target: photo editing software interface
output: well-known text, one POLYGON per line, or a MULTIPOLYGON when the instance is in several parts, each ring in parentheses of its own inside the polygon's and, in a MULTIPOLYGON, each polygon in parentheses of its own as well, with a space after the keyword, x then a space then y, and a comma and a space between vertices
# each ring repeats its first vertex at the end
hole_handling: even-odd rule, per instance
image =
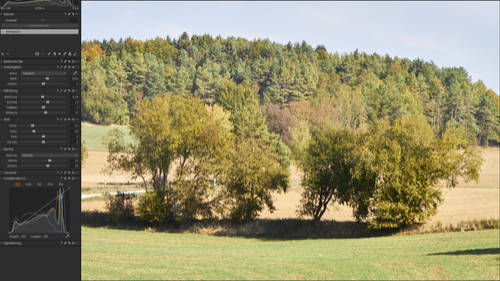
POLYGON ((57 275, 66 280, 81 280, 81 231, 80 226, 81 204, 81 110, 80 86, 81 74, 81 4, 79 0, 0 0, 0 213, 0 265, 4 280, 56 280, 57 275), (57 273, 48 269, 57 265, 57 273))

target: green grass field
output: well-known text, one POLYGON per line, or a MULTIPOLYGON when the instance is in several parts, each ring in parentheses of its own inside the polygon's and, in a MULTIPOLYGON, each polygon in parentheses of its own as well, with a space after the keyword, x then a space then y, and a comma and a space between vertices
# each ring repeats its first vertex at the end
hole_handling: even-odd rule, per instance
POLYGON ((82 279, 123 279, 127 280, 154 279, 499 279, 500 251, 499 230, 406 235, 385 237, 349 239, 264 240, 252 238, 221 237, 195 234, 157 233, 140 231, 82 227, 82 279))
POLYGON ((97 125, 86 123, 82 123, 82 140, 84 140, 88 150, 106 150, 106 147, 102 143, 102 137, 106 135, 111 129, 116 128, 120 130, 124 133, 125 141, 128 142, 132 142, 132 138, 129 133, 129 128, 125 126, 107 126, 97 125))

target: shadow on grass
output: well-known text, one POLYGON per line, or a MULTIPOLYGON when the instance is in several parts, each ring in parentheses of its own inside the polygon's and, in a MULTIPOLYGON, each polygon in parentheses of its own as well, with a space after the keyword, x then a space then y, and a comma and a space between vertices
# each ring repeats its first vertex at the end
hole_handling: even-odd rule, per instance
POLYGON ((500 254, 500 248, 487 248, 483 249, 475 249, 458 251, 444 252, 428 254, 429 255, 477 255, 496 254, 500 254))
POLYGON ((331 238, 358 238, 391 235, 398 231, 397 229, 386 229, 378 230, 369 228, 367 224, 348 221, 344 222, 340 221, 321 221, 316 223, 310 220, 292 219, 259 219, 243 223, 236 223, 229 220, 196 220, 179 223, 174 223, 152 226, 133 218, 116 223, 111 220, 108 213, 92 211, 93 212, 82 212, 82 225, 93 227, 106 227, 115 229, 138 230, 143 230, 147 229, 151 231, 174 233, 194 233, 221 236, 256 238, 266 240, 287 240, 308 239, 331 238))

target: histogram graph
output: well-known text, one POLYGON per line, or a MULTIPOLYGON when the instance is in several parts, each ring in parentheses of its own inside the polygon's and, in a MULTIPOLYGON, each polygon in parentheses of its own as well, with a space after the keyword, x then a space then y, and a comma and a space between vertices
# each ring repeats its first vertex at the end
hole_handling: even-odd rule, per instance
POLYGON ((69 202, 68 198, 70 187, 66 188, 18 188, 11 190, 11 200, 9 234, 69 234, 69 217, 67 213, 69 202))

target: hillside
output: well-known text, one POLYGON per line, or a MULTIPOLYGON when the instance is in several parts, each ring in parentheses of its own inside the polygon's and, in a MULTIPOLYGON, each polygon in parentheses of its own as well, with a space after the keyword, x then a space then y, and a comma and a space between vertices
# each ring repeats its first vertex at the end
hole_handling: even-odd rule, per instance
POLYGON ((448 127, 464 127, 469 135, 482 144, 499 142, 500 97, 480 81, 472 81, 466 70, 461 67, 440 68, 432 62, 372 54, 361 53, 357 51, 347 54, 330 53, 322 46, 313 47, 305 42, 284 45, 265 40, 250 41, 242 38, 189 35, 185 33, 177 39, 170 38, 139 41, 133 39, 84 42, 82 46, 83 63, 82 68, 82 116, 85 121, 101 124, 127 124, 135 109, 136 104, 142 99, 166 93, 197 96, 209 104, 217 102, 218 85, 228 80, 251 85, 268 117, 269 129, 281 135, 286 144, 290 129, 295 128, 309 115, 320 114, 320 119, 333 120, 341 126, 355 129, 386 118, 394 120, 403 116, 424 115, 438 136, 448 127), (288 122, 292 114, 294 122, 288 122))

